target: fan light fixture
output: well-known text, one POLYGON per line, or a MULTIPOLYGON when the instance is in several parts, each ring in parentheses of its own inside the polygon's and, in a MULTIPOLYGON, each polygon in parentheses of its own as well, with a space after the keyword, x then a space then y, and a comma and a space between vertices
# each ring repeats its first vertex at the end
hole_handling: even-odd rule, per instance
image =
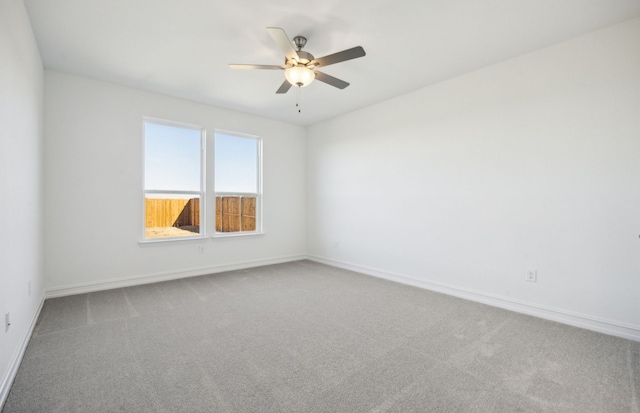
POLYGON ((304 66, 296 66, 285 69, 285 76, 288 82, 292 85, 300 87, 304 87, 310 84, 315 78, 314 72, 310 69, 304 66))

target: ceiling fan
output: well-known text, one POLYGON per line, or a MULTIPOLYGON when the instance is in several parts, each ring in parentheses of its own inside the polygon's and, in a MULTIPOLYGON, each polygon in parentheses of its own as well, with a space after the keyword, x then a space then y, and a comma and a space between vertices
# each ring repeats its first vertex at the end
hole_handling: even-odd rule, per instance
POLYGON ((308 40, 303 36, 295 36, 292 43, 283 29, 269 26, 267 30, 285 56, 285 65, 268 65, 234 64, 228 65, 233 69, 251 69, 284 70, 286 79, 275 93, 280 94, 286 93, 292 85, 299 87, 307 86, 315 79, 340 89, 346 88, 349 83, 319 71, 315 69, 321 67, 365 56, 365 50, 359 46, 319 58, 315 58, 312 54, 302 50, 308 40), (293 48, 294 43, 297 50, 293 48))

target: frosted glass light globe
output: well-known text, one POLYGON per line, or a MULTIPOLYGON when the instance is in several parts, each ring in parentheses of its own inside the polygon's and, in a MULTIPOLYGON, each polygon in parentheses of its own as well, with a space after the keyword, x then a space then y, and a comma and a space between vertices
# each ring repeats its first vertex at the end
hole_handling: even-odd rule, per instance
POLYGON ((313 71, 307 67, 301 66, 295 66, 285 70, 285 77, 292 85, 300 87, 304 87, 308 85, 315 79, 315 75, 313 71))

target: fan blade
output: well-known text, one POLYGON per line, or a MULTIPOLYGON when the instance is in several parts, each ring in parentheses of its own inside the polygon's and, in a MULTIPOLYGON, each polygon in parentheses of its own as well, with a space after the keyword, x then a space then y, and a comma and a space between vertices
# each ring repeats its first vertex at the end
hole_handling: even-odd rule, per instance
POLYGON ((340 89, 343 89, 350 85, 350 84, 344 81, 334 77, 318 71, 314 71, 315 75, 315 79, 340 89))
POLYGON ((229 64, 229 67, 233 69, 260 69, 273 70, 284 69, 284 67, 282 66, 270 65, 263 65, 243 64, 229 64))
POLYGON ((286 79, 276 92, 276 94, 282 94, 287 93, 290 88, 292 85, 286 79))
POLYGON ((365 56, 366 54, 364 50, 360 45, 356 47, 339 52, 316 59, 309 63, 309 66, 319 67, 322 66, 322 67, 341 62, 365 56))
POLYGON ((297 61, 299 59, 298 55, 293 46, 293 43, 291 42, 283 29, 274 27, 268 27, 267 30, 277 45, 283 53, 287 60, 294 59, 297 61))

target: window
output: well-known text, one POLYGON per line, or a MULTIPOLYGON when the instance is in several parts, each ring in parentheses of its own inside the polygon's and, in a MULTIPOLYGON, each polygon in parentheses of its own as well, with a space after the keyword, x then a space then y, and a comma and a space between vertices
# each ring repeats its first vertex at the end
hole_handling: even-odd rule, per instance
POLYGON ((200 127, 156 120, 144 120, 144 187, 145 209, 144 239, 159 239, 193 237, 204 236, 204 225, 201 226, 204 200, 203 184, 204 130, 200 127))
POLYGON ((216 216, 216 234, 220 235, 232 233, 252 233, 261 232, 261 163, 261 140, 257 137, 226 133, 216 133, 215 138, 214 152, 216 216))

